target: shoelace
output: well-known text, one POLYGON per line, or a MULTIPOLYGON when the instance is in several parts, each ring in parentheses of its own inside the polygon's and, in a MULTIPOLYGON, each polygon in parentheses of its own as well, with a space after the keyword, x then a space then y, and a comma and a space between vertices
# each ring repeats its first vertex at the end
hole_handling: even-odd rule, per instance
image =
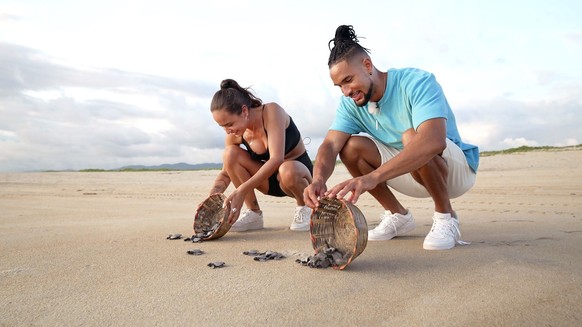
POLYGON ((250 220, 250 214, 252 210, 248 209, 246 209, 246 210, 242 212, 238 221, 242 222, 246 222, 249 218, 250 220))
POLYGON ((395 223, 399 220, 399 218, 393 214, 391 215, 382 215, 380 224, 375 228, 380 229, 384 229, 391 223, 393 228, 395 232, 397 231, 397 227, 395 223))
POLYGON ((303 220, 303 215, 301 214, 303 210, 303 208, 296 210, 294 216, 294 221, 297 223, 303 223, 304 219, 303 220))
POLYGON ((451 221, 443 220, 445 221, 439 221, 435 220, 431 229, 431 232, 435 232, 441 235, 445 235, 454 237, 453 226, 455 231, 456 230, 458 237, 455 238, 456 242, 461 245, 467 245, 472 243, 460 240, 461 234, 457 224, 455 224, 451 221))

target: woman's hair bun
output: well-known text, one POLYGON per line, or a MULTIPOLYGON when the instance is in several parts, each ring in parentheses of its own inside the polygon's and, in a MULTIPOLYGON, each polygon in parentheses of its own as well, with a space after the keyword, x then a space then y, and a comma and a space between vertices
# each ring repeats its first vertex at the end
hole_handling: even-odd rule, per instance
POLYGON ((235 81, 231 79, 226 79, 221 82, 220 87, 222 89, 226 89, 236 87, 237 85, 236 81, 235 81))

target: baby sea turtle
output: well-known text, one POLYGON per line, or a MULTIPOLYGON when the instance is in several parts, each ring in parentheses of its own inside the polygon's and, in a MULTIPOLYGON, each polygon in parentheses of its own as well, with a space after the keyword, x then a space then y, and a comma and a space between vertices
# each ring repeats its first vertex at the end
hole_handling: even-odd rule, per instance
POLYGON ((333 265, 340 266, 346 262, 348 255, 344 255, 338 250, 332 247, 328 247, 319 252, 314 255, 304 259, 297 259, 296 262, 308 267, 315 268, 327 268, 333 265))
POLYGON ((190 237, 184 239, 184 241, 187 241, 195 243, 199 243, 203 241, 203 237, 198 234, 195 234, 190 237))
POLYGON ((256 261, 278 260, 285 258, 286 257, 282 254, 278 252, 272 251, 259 252, 258 250, 247 250, 249 251, 244 251, 243 254, 251 256, 253 256, 256 261))
POLYGON ((166 238, 166 239, 173 240, 181 239, 182 235, 183 234, 177 233, 175 234, 169 234, 166 238))
POLYGON ((192 250, 187 250, 187 253, 191 255, 200 255, 204 254, 204 251, 203 251, 199 249, 190 249, 192 250))
POLYGON ((217 268, 221 268, 225 266, 225 262, 222 262, 219 261, 215 262, 211 262, 207 264, 209 265, 206 265, 214 269, 217 268))
POLYGON ((257 250, 250 250, 246 251, 243 251, 244 256, 245 255, 254 256, 259 255, 259 251, 257 250))
POLYGON ((257 261, 278 260, 285 258, 286 257, 282 254, 278 252, 272 251, 267 251, 265 252, 260 254, 254 257, 254 260, 257 261))

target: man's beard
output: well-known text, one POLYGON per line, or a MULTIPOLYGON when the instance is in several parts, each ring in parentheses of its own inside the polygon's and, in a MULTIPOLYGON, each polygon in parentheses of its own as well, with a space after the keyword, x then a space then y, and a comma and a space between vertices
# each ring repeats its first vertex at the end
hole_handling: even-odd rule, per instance
POLYGON ((372 95, 373 84, 370 84, 369 90, 368 91, 365 95, 363 99, 362 103, 356 103, 357 106, 361 107, 365 106, 369 102, 372 95))

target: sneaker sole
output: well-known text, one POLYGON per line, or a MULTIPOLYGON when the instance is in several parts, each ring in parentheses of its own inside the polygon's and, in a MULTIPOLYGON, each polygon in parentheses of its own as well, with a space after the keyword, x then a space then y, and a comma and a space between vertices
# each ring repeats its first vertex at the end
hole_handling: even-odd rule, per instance
POLYGON ((447 250, 451 249, 455 247, 456 243, 454 242, 452 245, 448 244, 429 244, 423 243, 423 248, 426 250, 447 250))
POLYGON ((416 225, 414 221, 410 222, 409 222, 402 226, 402 227, 398 233, 392 237, 388 238, 379 236, 380 237, 370 237, 370 233, 367 240, 374 241, 386 241, 398 236, 402 236, 402 235, 410 232, 415 229, 416 225))
POLYGON ((290 230, 295 231, 300 231, 304 232, 306 231, 310 231, 310 226, 305 226, 307 227, 303 226, 297 227, 292 226, 291 225, 290 230))
POLYGON ((236 232, 241 232, 253 230, 259 230, 264 228, 263 225, 259 225, 261 226, 254 226, 242 228, 235 228, 231 227, 229 231, 236 232))

